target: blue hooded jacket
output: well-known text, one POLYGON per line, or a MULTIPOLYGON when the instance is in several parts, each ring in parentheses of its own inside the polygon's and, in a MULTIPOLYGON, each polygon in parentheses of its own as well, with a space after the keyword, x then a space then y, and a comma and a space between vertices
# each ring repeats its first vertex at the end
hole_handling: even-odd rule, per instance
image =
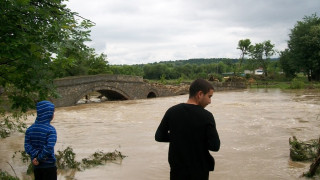
POLYGON ((42 101, 37 103, 36 108, 37 106, 37 117, 34 124, 31 125, 27 130, 25 136, 25 145, 24 143, 26 153, 30 155, 31 161, 35 158, 37 158, 39 165, 33 168, 46 168, 55 166, 56 159, 54 153, 54 147, 56 143, 57 137, 56 131, 54 127, 50 123, 53 118, 54 112, 54 104, 48 101, 42 101))

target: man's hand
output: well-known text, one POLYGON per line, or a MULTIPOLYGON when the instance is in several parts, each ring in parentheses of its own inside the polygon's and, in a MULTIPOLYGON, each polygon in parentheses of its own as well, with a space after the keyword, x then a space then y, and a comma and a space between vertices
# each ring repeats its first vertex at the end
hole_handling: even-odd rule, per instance
POLYGON ((37 159, 35 157, 32 161, 32 164, 35 166, 39 165, 39 163, 37 159))

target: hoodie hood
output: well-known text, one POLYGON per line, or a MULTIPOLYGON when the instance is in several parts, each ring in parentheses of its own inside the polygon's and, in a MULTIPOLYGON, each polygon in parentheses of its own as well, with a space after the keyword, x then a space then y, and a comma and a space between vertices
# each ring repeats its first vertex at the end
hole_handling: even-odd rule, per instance
POLYGON ((50 123, 53 117, 55 107, 54 104, 49 101, 40 101, 42 102, 38 102, 36 106, 37 110, 37 117, 35 121, 35 123, 45 124, 50 123))

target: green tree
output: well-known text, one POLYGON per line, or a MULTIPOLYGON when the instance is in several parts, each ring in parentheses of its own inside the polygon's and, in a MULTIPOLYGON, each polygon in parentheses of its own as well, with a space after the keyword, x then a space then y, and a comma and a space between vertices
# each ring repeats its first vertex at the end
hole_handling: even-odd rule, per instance
POLYGON ((285 49, 284 51, 280 52, 280 57, 279 62, 281 67, 287 78, 294 78, 296 76, 296 72, 300 71, 298 70, 300 69, 296 66, 292 56, 292 53, 290 53, 289 49, 285 49))
POLYGON ((111 73, 108 69, 108 63, 106 59, 104 54, 96 55, 94 48, 89 48, 85 43, 86 41, 90 41, 90 28, 94 25, 91 21, 84 19, 80 22, 74 22, 72 29, 69 29, 69 37, 62 42, 58 43, 58 45, 56 53, 56 57, 52 59, 52 70, 54 71, 55 77, 62 78, 60 77, 83 75, 89 75, 105 73, 111 73))
POLYGON ((167 65, 163 64, 155 64, 151 65, 149 64, 145 66, 144 67, 144 77, 147 79, 155 79, 159 80, 160 79, 162 75, 167 75, 169 73, 169 69, 167 65))
POLYGON ((112 72, 112 74, 122 74, 127 75, 140 76, 144 76, 143 65, 110 65, 110 69, 112 72))
POLYGON ((292 73, 292 71, 299 72, 304 72, 308 77, 309 81, 313 80, 320 81, 320 22, 320 18, 316 14, 312 14, 314 15, 304 17, 302 21, 298 21, 294 28, 292 29, 290 35, 289 33, 288 50, 287 50, 281 54, 285 57, 282 58, 283 68, 286 70, 285 63, 290 64, 287 70, 292 73), (299 67, 298 69, 295 67, 299 67))
POLYGON ((87 53, 88 47, 83 43, 89 39, 89 28, 94 25, 91 21, 84 19, 79 23, 76 18, 78 14, 69 10, 63 3, 63 0, 2 0, 0 4, 1 27, 0 32, 0 84, 3 88, 12 105, 13 110, 20 108, 24 111, 35 106, 35 101, 45 99, 49 96, 53 96, 54 88, 52 82, 54 75, 51 70, 52 63, 57 59, 66 59, 59 64, 75 64, 75 59, 83 53, 87 53), (69 58, 71 53, 74 58, 69 58))
POLYGON ((66 51, 66 50, 71 52, 66 54, 62 53, 58 56, 54 58, 51 64, 51 68, 55 76, 55 78, 60 78, 68 76, 88 75, 103 74, 110 74, 112 73, 108 64, 106 57, 103 53, 99 55, 99 56, 95 54, 94 49, 89 48, 85 48, 87 49, 81 51, 77 50, 73 51, 67 49, 63 49, 61 48, 60 50, 66 51))
POLYGON ((92 54, 86 64, 86 67, 88 67, 88 73, 89 75, 102 74, 112 74, 112 71, 111 71, 109 66, 108 63, 105 58, 106 56, 103 54, 99 55, 101 56, 96 56, 93 54, 92 54))
POLYGON ((192 73, 193 75, 192 65, 188 64, 184 64, 186 65, 178 66, 176 69, 180 75, 182 77, 189 78, 192 73))
MULTIPOLYGON (((79 24, 76 18, 78 13, 73 12, 64 5, 62 0, 2 0, 0 3, 0 93, 0 109, 2 115, 0 124, 7 124, 2 121, 8 122, 4 111, 12 110, 17 113, 21 112, 25 112, 30 108, 34 108, 37 101, 56 96, 54 89, 53 82, 54 74, 51 70, 53 61, 57 58, 62 58, 62 51, 68 48, 72 54, 74 50, 85 47, 83 42, 87 40, 88 30, 93 24, 88 20, 83 19, 79 24)), ((68 63, 73 63, 73 59, 67 59, 68 63)))
POLYGON ((238 45, 237 50, 238 48, 241 52, 239 66, 240 69, 241 67, 241 66, 244 60, 246 54, 247 55, 249 54, 250 46, 251 48, 251 43, 250 39, 243 39, 245 40, 240 40, 238 43, 238 45))
POLYGON ((270 40, 266 41, 262 42, 264 43, 257 43, 253 46, 251 46, 250 51, 250 55, 253 60, 260 66, 263 68, 264 75, 267 77, 268 75, 268 67, 270 60, 271 56, 275 54, 276 52, 274 49, 274 45, 273 43, 272 45, 270 40))
POLYGON ((226 72, 227 67, 223 62, 219 62, 217 66, 217 72, 215 73, 220 74, 221 74, 225 72, 226 72))
POLYGON ((227 67, 226 70, 230 72, 233 72, 234 76, 236 73, 236 67, 237 67, 236 63, 234 63, 232 59, 226 59, 225 58, 224 63, 227 67))

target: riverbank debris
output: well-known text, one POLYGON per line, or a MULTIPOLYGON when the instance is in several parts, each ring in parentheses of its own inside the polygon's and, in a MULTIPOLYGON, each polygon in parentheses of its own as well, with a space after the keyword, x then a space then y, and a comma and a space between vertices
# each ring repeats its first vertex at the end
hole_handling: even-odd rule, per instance
POLYGON ((94 167, 96 166, 103 165, 108 162, 112 162, 117 160, 121 160, 120 161, 126 157, 121 152, 116 150, 113 152, 104 153, 103 151, 97 151, 87 158, 83 158, 80 162, 76 160, 76 155, 73 151, 73 150, 69 145, 65 150, 61 151, 56 151, 59 153, 55 155, 57 160, 56 163, 58 169, 65 169, 63 170, 70 169, 76 169, 80 171, 82 171, 88 168, 94 167))
MULTIPOLYGON (((87 158, 83 158, 81 161, 77 161, 76 158, 76 153, 74 153, 72 148, 69 145, 67 148, 61 151, 59 149, 55 155, 56 159, 56 164, 58 171, 69 171, 67 170, 75 171, 73 170, 79 171, 83 171, 86 169, 94 167, 101 165, 105 165, 107 162, 111 162, 120 161, 126 157, 126 156, 121 153, 121 152, 116 150, 112 152, 108 152, 106 153, 100 150, 97 151, 87 158)), ((18 151, 16 152, 15 152, 12 158, 15 158, 18 152, 21 156, 21 159, 23 163, 29 163, 27 172, 28 176, 33 174, 33 168, 32 164, 30 160, 30 156, 23 151, 18 151)))
POLYGON ((320 163, 320 137, 318 140, 314 139, 310 140, 304 142, 299 140, 294 136, 291 138, 293 139, 289 138, 290 152, 290 158, 294 161, 311 161, 312 163, 310 166, 309 171, 303 174, 302 176, 308 177, 312 177, 317 174, 318 175, 320 175, 320 167, 319 169, 320 163))

